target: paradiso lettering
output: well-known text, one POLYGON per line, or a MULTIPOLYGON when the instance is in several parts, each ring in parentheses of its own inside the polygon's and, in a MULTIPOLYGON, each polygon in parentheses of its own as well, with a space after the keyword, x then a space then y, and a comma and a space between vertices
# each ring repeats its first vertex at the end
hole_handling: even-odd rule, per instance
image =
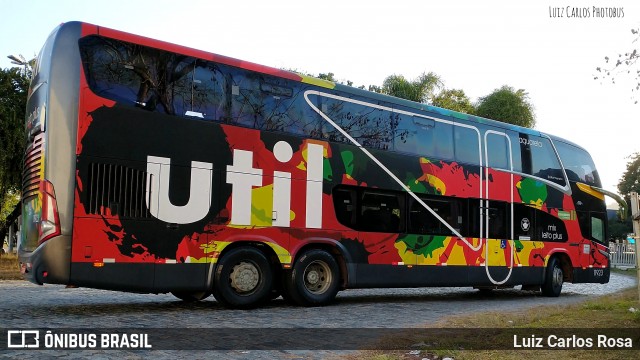
MULTIPOLYGON (((170 169, 171 159, 149 155, 147 159, 147 189, 146 204, 151 215, 162 221, 169 223, 182 224, 194 223, 206 217, 211 207, 213 184, 213 163, 191 161, 190 197, 184 206, 175 206, 169 198, 170 169)), ((233 149, 233 164, 226 167, 226 182, 232 186, 232 203, 230 225, 251 225, 252 187, 263 186, 263 170, 253 167, 253 151, 233 149)), ((321 228, 322 220, 323 145, 307 144, 306 194, 306 228, 321 228)), ((290 226, 291 190, 291 172, 273 171, 273 226, 286 227, 290 226)), ((292 160, 293 150, 290 144, 284 141, 279 141, 274 145, 273 153, 277 161, 284 164, 292 160)))

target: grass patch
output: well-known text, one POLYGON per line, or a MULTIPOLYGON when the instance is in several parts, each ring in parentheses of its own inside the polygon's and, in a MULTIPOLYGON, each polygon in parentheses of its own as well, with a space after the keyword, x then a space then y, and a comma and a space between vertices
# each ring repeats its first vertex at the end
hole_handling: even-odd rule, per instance
MULTIPOLYGON (((513 334, 530 333, 541 333, 561 336, 571 334, 579 335, 572 329, 595 329, 594 334, 600 329, 614 329, 615 336, 632 337, 634 346, 638 349, 638 328, 640 328, 640 311, 630 311, 631 308, 640 309, 637 288, 632 288, 618 293, 595 298, 581 303, 563 306, 541 306, 521 311, 507 312, 488 312, 450 317, 427 327, 442 330, 444 334, 453 329, 484 329, 473 333, 482 337, 482 341, 488 344, 496 343, 509 344, 504 348, 511 349, 513 334)), ((522 350, 439 350, 429 349, 434 343, 433 337, 426 339, 405 335, 381 340, 382 344, 388 343, 397 344, 396 348, 403 348, 409 350, 387 351, 363 351, 345 357, 351 360, 376 359, 410 360, 421 359, 442 359, 447 357, 457 360, 472 359, 470 360, 495 358, 519 360, 552 358, 559 359, 583 359, 590 360, 640 358, 640 350, 624 350, 620 349, 608 350, 522 350)), ((453 330, 451 336, 443 336, 437 340, 439 344, 438 348, 446 348, 460 330, 453 330)), ((598 335, 593 335, 595 344, 598 335)), ((546 348, 546 336, 544 342, 546 348)))
POLYGON ((637 276, 637 269, 635 268, 616 268, 612 267, 611 270, 612 273, 615 273, 623 275, 632 276, 637 276))
POLYGON ((2 254, 0 257, 0 280, 19 280, 23 279, 23 278, 19 270, 17 255, 13 254, 2 254))

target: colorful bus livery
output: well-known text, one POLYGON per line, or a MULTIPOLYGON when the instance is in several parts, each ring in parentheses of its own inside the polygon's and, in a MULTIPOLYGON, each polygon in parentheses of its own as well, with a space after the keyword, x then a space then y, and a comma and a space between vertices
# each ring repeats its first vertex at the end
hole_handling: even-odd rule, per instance
POLYGON ((323 305, 332 301, 340 289, 374 287, 469 286, 484 289, 521 285, 526 289, 541 289, 546 296, 559 296, 564 281, 607 283, 609 271, 604 195, 595 166, 585 150, 565 140, 532 130, 458 113, 87 24, 66 22, 52 33, 39 56, 28 105, 28 147, 25 159, 23 198, 23 228, 19 254, 24 274, 31 282, 65 284, 126 291, 173 294, 184 300, 199 300, 211 295, 229 307, 254 307, 278 295, 301 305, 323 305))

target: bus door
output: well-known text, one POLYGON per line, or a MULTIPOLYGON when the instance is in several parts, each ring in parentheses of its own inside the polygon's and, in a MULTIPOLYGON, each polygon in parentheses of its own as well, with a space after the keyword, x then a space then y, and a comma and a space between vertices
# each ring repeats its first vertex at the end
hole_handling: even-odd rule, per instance
POLYGON ((514 264, 513 239, 513 227, 511 223, 513 217, 514 181, 513 172, 512 145, 507 133, 490 130, 484 134, 484 184, 482 205, 484 217, 481 232, 487 242, 485 252, 486 258, 487 274, 492 283, 498 285, 507 282, 514 264), (489 271, 489 267, 498 266, 502 268, 489 271))

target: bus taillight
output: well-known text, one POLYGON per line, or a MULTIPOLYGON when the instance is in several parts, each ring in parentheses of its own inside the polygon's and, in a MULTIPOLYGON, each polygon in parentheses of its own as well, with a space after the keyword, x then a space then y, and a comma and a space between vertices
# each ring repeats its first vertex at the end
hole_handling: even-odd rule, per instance
POLYGON ((61 234, 58 210, 54 187, 52 183, 46 180, 42 180, 40 183, 40 191, 43 197, 42 206, 42 214, 39 229, 39 244, 53 237, 61 234))

